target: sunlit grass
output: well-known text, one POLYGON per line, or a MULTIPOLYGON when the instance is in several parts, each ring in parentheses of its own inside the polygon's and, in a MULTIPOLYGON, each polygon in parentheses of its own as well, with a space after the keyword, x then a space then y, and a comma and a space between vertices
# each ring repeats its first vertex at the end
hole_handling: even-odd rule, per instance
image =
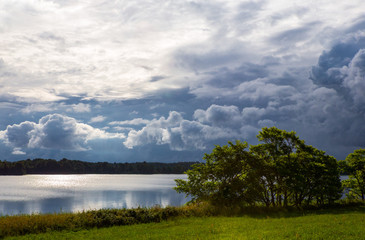
POLYGON ((159 223, 142 224, 138 225, 85 230, 77 232, 53 232, 36 235, 28 235, 16 239, 342 239, 365 239, 365 214, 363 210, 359 212, 355 211, 344 213, 338 213, 334 211, 333 213, 313 214, 302 216, 274 217, 265 216, 255 217, 251 216, 233 217, 203 217, 179 218, 172 220, 159 223))
POLYGON ((365 239, 365 204, 345 204, 339 205, 335 208, 306 210, 257 207, 235 208, 227 209, 220 207, 214 207, 208 204, 199 205, 185 206, 181 207, 124 209, 107 209, 74 213, 68 213, 37 215, 28 215, 0 217, 0 237, 18 236, 15 239, 118 239, 122 238, 131 239, 236 239, 351 239, 365 239), (122 225, 134 225, 132 226, 120 226, 122 225))

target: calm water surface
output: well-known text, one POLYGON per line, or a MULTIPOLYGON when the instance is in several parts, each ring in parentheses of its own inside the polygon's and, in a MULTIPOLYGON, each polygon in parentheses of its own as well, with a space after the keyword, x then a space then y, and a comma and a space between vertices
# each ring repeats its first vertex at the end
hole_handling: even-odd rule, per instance
POLYGON ((178 194, 172 189, 175 185, 174 178, 186 179, 186 175, 26 175, 24 176, 0 176, 0 215, 9 215, 34 213, 73 212, 105 208, 117 208, 150 207, 155 205, 166 206, 177 206, 185 204, 188 201, 183 194, 178 194))

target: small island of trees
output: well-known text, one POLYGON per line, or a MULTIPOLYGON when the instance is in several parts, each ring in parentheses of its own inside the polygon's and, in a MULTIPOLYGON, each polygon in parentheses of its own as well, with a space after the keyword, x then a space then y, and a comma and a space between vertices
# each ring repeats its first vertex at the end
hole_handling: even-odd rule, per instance
POLYGON ((205 163, 194 164, 192 169, 187 171, 188 180, 177 179, 175 190, 180 193, 184 193, 192 198, 193 203, 204 201, 216 205, 232 206, 237 204, 249 206, 257 205, 286 207, 290 206, 299 207, 314 205, 322 206, 328 204, 332 204, 342 196, 344 189, 350 199, 364 199, 365 189, 365 149, 356 150, 343 161, 338 161, 333 157, 325 154, 325 152, 308 145, 293 132, 289 132, 274 127, 262 129, 257 136, 261 144, 248 146, 246 142, 237 141, 224 146, 216 146, 211 153, 204 156, 205 163), (349 179, 341 183, 340 176, 341 172, 349 174, 349 179))

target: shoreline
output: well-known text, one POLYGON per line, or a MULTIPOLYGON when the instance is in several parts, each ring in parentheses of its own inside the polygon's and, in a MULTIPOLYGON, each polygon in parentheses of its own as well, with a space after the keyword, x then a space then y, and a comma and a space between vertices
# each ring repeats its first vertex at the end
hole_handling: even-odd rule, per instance
POLYGON ((280 218, 294 218, 309 215, 337 214, 341 213, 343 214, 357 212, 365 215, 365 202, 345 202, 334 205, 322 207, 311 206, 305 209, 289 208, 279 208, 258 206, 254 207, 235 207, 229 208, 217 206, 213 206, 205 203, 201 204, 188 205, 179 207, 168 207, 162 208, 157 206, 150 208, 114 209, 105 209, 86 211, 75 213, 32 214, 28 215, 4 216, 0 216, 0 237, 18 236, 30 234, 38 234, 48 232, 71 231, 71 232, 116 226, 131 225, 149 223, 157 223, 178 218, 203 217, 212 217, 216 216, 229 217, 248 217, 257 219, 280 218))

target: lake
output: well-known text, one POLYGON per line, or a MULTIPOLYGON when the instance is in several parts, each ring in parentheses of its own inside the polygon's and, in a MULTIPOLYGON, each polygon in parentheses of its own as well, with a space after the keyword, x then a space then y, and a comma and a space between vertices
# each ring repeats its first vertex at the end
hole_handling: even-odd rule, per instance
POLYGON ((35 175, 13 176, 0 176, 0 215, 9 215, 39 213, 70 212, 75 212, 85 210, 92 210, 104 208, 123 208, 148 207, 159 205, 163 207, 168 206, 179 206, 185 204, 189 199, 185 198, 185 194, 179 194, 172 189, 175 185, 174 178, 186 179, 186 175, 182 174, 174 175, 107 175, 99 174, 97 175, 35 175))
MULTIPOLYGON (((184 204, 191 199, 185 198, 184 194, 179 194, 172 189, 175 185, 174 179, 184 179, 188 178, 185 174, 167 175, 163 174, 157 175, 107 175, 100 174, 96 175, 35 175, 13 176, 0 176, 0 215, 9 215, 38 213, 73 212, 106 208, 123 208, 148 207, 159 205, 163 207, 170 206, 179 206, 184 204)), ((347 179, 349 176, 341 176, 341 180, 347 179)))

